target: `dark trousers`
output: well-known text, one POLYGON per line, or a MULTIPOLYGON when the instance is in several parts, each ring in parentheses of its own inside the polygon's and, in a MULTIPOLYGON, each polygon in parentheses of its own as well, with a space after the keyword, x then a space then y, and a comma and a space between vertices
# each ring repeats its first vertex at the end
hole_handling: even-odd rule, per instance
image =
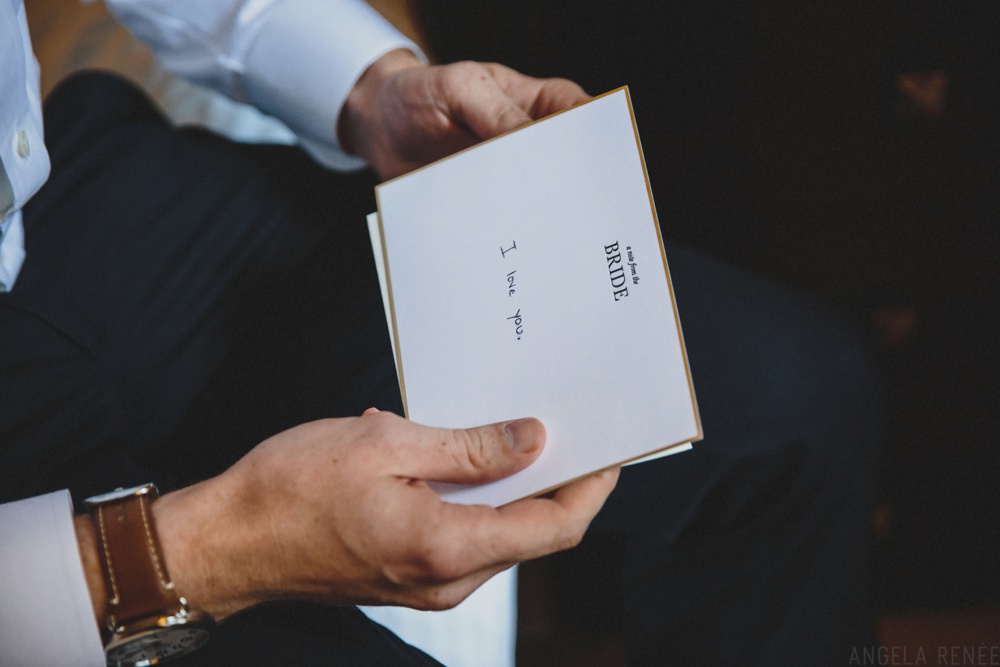
MULTIPOLYGON (((89 494, 153 480, 165 491, 218 474, 261 440, 287 427, 316 418, 356 415, 369 406, 402 411, 364 219, 375 208, 370 174, 346 176, 325 171, 294 147, 237 145, 200 130, 171 128, 134 89, 107 75, 83 75, 63 84, 47 101, 45 123, 54 172, 25 210, 27 261, 14 291, 0 297, 0 482, 2 501, 68 486, 78 503, 89 494)), ((878 450, 878 396, 861 340, 840 315, 803 295, 742 273, 681 247, 667 247, 707 439, 692 452, 628 469, 583 546, 566 557, 581 565, 580 585, 611 580, 622 596, 621 617, 634 664, 847 664, 851 646, 870 641, 865 590, 873 477, 878 450), (615 567, 584 567, 611 559, 615 567)), ((340 664, 421 664, 424 658, 351 609, 286 604, 260 607, 227 622, 199 660, 208 664, 299 664, 322 659, 340 664)))

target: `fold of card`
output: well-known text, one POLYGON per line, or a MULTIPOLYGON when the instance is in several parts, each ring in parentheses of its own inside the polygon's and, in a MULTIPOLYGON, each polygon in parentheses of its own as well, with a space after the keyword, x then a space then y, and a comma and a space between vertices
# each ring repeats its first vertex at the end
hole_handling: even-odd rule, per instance
POLYGON ((377 186, 378 213, 368 217, 407 418, 422 424, 458 428, 533 416, 544 422, 548 439, 540 458, 528 468, 508 478, 481 485, 434 484, 447 501, 499 505, 544 492, 611 466, 684 450, 703 435, 655 209, 627 88, 621 88, 377 186))

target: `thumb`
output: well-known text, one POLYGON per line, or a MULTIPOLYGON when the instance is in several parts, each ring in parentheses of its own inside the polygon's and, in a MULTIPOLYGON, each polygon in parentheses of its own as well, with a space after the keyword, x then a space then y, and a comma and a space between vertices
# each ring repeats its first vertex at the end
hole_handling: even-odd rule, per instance
POLYGON ((543 448, 546 436, 543 424, 537 419, 527 418, 466 429, 447 429, 427 428, 418 449, 408 460, 408 471, 412 477, 428 481, 464 484, 486 483, 509 476, 527 467, 537 458, 543 448))

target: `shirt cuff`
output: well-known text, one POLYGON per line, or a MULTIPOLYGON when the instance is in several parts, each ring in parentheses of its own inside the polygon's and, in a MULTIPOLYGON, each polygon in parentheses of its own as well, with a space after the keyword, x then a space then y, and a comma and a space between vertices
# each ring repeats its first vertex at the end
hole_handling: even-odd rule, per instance
POLYGON ((0 642, 0 665, 74 664, 89 667, 103 667, 106 663, 103 647, 94 615, 75 532, 70 494, 65 490, 16 502, 0 505, 0 642))
POLYGON ((0 293, 11 290, 17 278, 25 258, 25 252, 23 236, 23 223, 21 210, 17 210, 11 217, 4 221, 0 222, 0 293))
POLYGON ((345 100, 359 78, 372 63, 390 51, 401 48, 410 50, 426 62, 421 50, 367 4, 358 0, 333 0, 325 2, 306 0, 288 0, 272 8, 264 25, 254 38, 246 54, 243 86, 248 99, 263 110, 279 117, 299 136, 303 145, 317 160, 330 167, 343 170, 357 169, 366 165, 364 161, 343 151, 336 136, 339 115, 345 100))

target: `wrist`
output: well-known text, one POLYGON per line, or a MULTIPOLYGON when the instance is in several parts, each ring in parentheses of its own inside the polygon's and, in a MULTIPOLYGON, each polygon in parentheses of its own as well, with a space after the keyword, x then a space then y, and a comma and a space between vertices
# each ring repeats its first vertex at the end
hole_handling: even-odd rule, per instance
MULTIPOLYGON (((160 497, 151 505, 165 565, 177 591, 191 606, 208 612, 218 621, 265 599, 262 573, 266 570, 252 552, 237 524, 231 523, 234 518, 225 488, 226 480, 220 477, 160 497)), ((108 612, 108 593, 101 564, 96 526, 91 516, 85 514, 74 517, 74 525, 85 576, 98 626, 103 628, 108 612)))
POLYGON ((212 615, 192 606, 176 586, 164 556, 154 510, 159 492, 154 484, 143 484, 89 497, 86 501, 88 515, 75 519, 77 542, 97 624, 102 632, 107 663, 137 667, 195 651, 209 639, 215 625, 212 615))
POLYGON ((371 143, 378 123, 377 118, 381 111, 379 97, 385 81, 398 72, 408 69, 426 66, 413 52, 406 49, 395 49, 382 56, 368 67, 355 84, 346 99, 338 119, 337 136, 341 146, 346 153, 362 157, 370 162, 371 143))
POLYGON ((250 544, 246 544, 232 508, 224 477, 218 477, 162 496, 152 505, 166 568, 170 573, 176 589, 192 606, 207 611, 218 621, 263 600, 254 593, 259 576, 250 567, 255 561, 250 544))

